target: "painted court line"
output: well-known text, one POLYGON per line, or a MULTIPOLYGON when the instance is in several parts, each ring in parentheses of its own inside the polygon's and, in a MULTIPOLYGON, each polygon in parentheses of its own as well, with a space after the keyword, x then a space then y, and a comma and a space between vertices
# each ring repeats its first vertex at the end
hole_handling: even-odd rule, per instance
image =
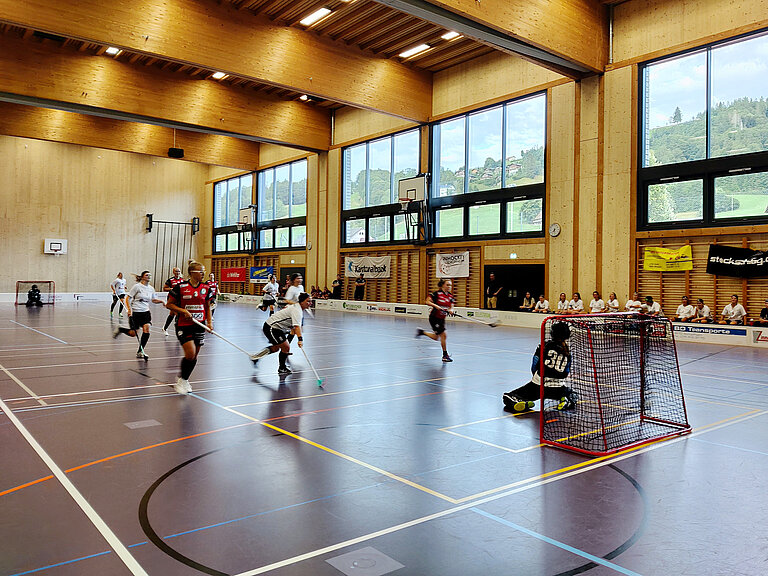
POLYGON ((133 575, 138 576, 149 576, 109 527, 61 470, 5 403, 0 398, 0 408, 46 465, 100 533, 133 575))
POLYGON ((528 535, 594 562, 609 568, 627 576, 641 576, 640 574, 622 567, 616 564, 594 555, 530 530, 524 527, 474 507, 470 510, 494 521, 528 535))
POLYGON ((30 395, 30 397, 35 399, 40 405, 46 406, 49 405, 36 394, 14 375, 5 368, 4 366, 0 365, 0 369, 20 387, 30 395))
POLYGON ((13 320, 9 320, 9 322, 11 322, 32 331, 42 335, 59 342, 65 344, 67 344, 67 342, 35 329, 21 323, 13 320))

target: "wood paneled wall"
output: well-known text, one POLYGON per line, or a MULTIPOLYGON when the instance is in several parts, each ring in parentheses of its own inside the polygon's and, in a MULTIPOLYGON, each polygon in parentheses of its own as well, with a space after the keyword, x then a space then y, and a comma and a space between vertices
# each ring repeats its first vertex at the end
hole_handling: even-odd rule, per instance
MULTIPOLYGON (((391 256, 391 278, 366 278, 366 287, 365 296, 367 301, 401 302, 417 303, 423 301, 419 290, 420 265, 423 249, 409 248, 385 248, 378 250, 366 250, 342 249, 339 260, 338 274, 345 276, 345 257, 372 257, 391 256)), ((345 277, 342 294, 343 299, 353 299, 354 287, 354 278, 345 277)))
MULTIPOLYGON (((58 292, 108 292, 110 283, 121 270, 132 285, 128 274, 152 268, 155 255, 155 236, 145 231, 147 212, 159 220, 190 222, 194 216, 204 217, 205 207, 204 194, 208 165, 81 146, 5 136, 0 136, 0 176, 3 182, 0 198, 0 240, 4 248, 0 253, 0 292, 15 292, 15 281, 30 279, 55 280, 58 292), (68 239, 68 254, 60 256, 43 255, 44 238, 68 239)), ((209 249, 210 237, 201 231, 195 238, 192 254, 196 257, 209 249)), ((166 279, 156 279, 153 283, 160 284, 166 279)))

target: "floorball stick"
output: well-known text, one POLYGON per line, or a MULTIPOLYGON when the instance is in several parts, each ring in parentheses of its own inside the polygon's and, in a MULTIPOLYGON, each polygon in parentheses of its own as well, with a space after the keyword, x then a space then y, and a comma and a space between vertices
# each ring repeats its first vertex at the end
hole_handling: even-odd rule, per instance
POLYGON ((300 347, 303 353, 305 358, 314 374, 317 380, 317 383, 318 387, 322 387, 323 383, 322 379, 319 376, 316 370, 310 360, 306 352, 303 347, 300 347))
POLYGON ((485 322, 481 320, 472 317, 464 316, 456 312, 452 313, 458 317, 471 321, 490 327, 495 328, 500 324, 497 322, 485 322))
POLYGON ((193 318, 190 319, 197 325, 203 328, 207 331, 221 339, 233 347, 242 352, 251 358, 252 354, 229 340, 223 336, 212 329, 209 328, 205 325, 193 318))

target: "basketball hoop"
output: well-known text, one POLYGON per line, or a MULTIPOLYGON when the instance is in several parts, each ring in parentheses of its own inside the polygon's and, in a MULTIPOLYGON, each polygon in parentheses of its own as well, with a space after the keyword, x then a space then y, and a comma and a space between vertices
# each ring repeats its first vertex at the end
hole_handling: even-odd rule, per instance
POLYGON ((248 222, 236 222, 237 230, 240 232, 245 231, 248 224, 248 222))
POLYGON ((54 246, 50 247, 50 252, 55 256, 60 256, 62 252, 60 247, 52 247, 54 246))

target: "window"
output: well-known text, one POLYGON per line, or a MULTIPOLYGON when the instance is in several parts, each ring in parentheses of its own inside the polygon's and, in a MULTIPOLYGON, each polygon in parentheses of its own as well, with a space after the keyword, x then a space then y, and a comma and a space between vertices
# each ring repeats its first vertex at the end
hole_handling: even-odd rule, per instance
POLYGON ((341 237, 344 244, 375 243, 395 241, 408 242, 409 238, 405 231, 404 219, 398 220, 399 207, 397 194, 399 180, 416 176, 419 172, 420 134, 418 128, 345 148, 342 155, 343 169, 343 206, 342 217, 344 224, 341 237), (402 220, 402 233, 398 234, 397 225, 402 220), (395 239, 391 236, 395 228, 395 239))
POLYGON ((546 129, 546 94, 537 94, 439 122, 432 127, 432 178, 430 194, 430 206, 433 216, 435 239, 469 236, 499 237, 521 235, 534 236, 543 235, 544 225, 543 212, 546 129))
POLYGON ((265 250, 295 248, 306 246, 307 178, 307 160, 303 159, 298 161, 263 170, 258 173, 258 206, 257 210, 258 250, 265 250))
POLYGON ((768 94, 768 36, 764 33, 730 40, 647 64, 641 70, 640 168, 638 172, 638 226, 644 229, 718 226, 763 222, 768 223, 768 94))
POLYGON ((238 232, 237 225, 240 217, 239 210, 252 204, 253 173, 218 182, 214 186, 214 213, 213 232, 214 236, 213 247, 214 253, 241 252, 247 252, 251 250, 252 244, 252 231, 238 232))

